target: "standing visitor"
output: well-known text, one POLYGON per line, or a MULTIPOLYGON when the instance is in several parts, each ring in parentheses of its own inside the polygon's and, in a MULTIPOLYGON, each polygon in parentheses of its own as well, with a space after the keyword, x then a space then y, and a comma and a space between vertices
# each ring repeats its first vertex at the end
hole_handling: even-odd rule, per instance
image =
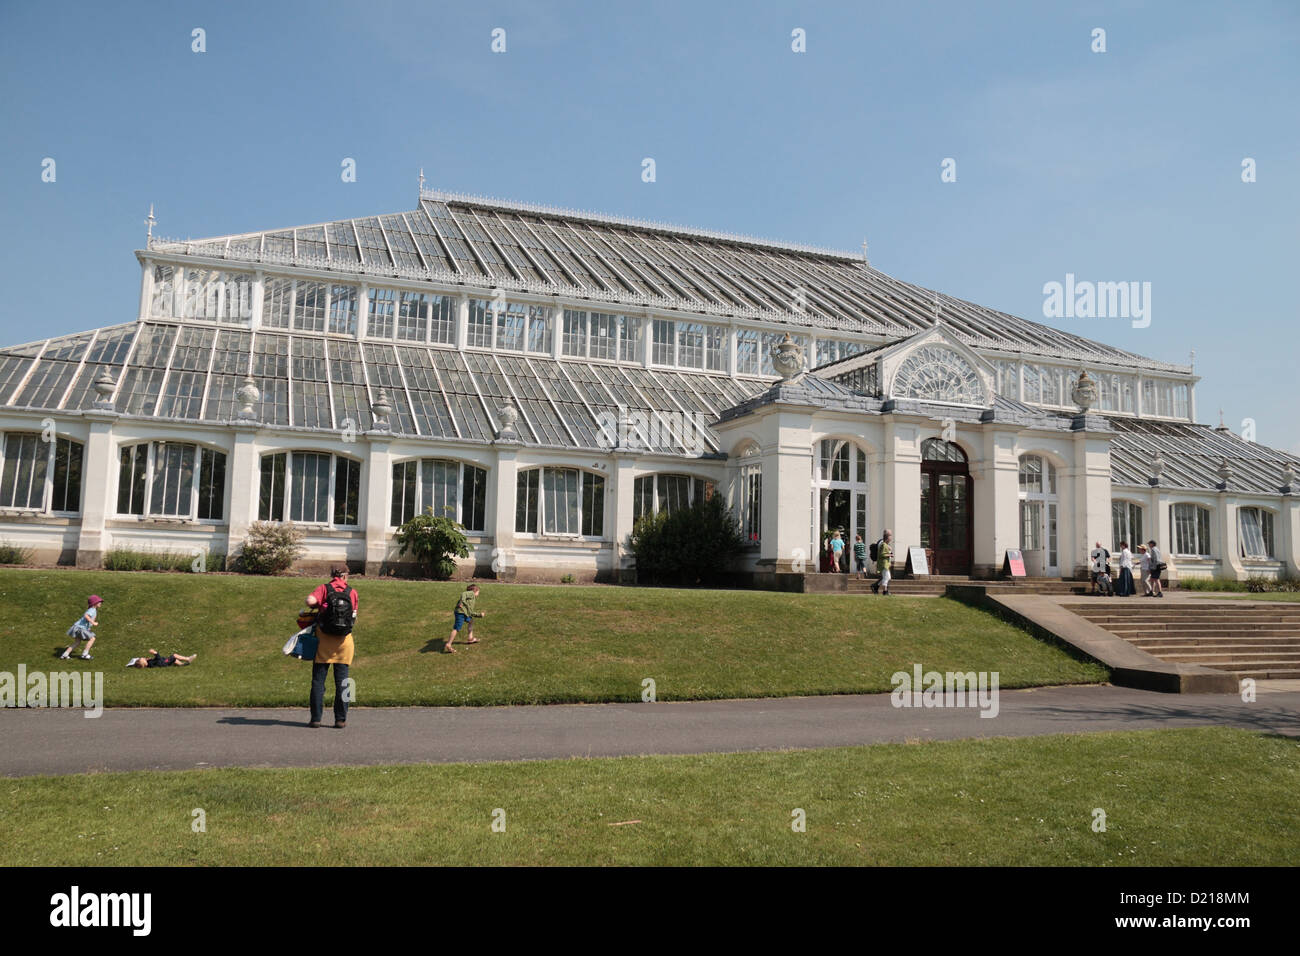
POLYGON ((846 570, 842 563, 843 558, 844 544, 840 531, 835 531, 831 540, 831 547, 833 558, 833 571, 837 573, 846 570))
POLYGON ((1094 548, 1090 553, 1090 560, 1092 591, 1093 595, 1099 593, 1098 584, 1098 578, 1103 571, 1108 570, 1110 552, 1097 541, 1094 548))
POLYGON ((325 679, 332 664, 334 669, 335 694, 333 704, 336 728, 346 727, 349 694, 345 693, 354 652, 352 630, 357 616, 358 602, 357 592, 347 584, 348 570, 343 564, 332 567, 330 581, 317 587, 308 598, 315 598, 315 605, 320 608, 316 626, 318 646, 312 669, 309 727, 320 728, 323 712, 325 679))
POLYGON ((1150 558, 1150 582, 1153 595, 1158 598, 1163 598, 1164 594, 1161 579, 1162 574, 1168 569, 1163 560, 1163 556, 1154 539, 1148 543, 1148 551, 1150 558))
POLYGON ((1133 561, 1133 555, 1126 541, 1121 541, 1120 545, 1121 549, 1119 560, 1119 578, 1116 592, 1117 596, 1132 596, 1135 592, 1132 573, 1133 561))
POLYGON ((1150 581, 1150 572, 1151 566, 1149 553, 1146 546, 1141 544, 1137 545, 1140 556, 1140 574, 1144 597, 1153 596, 1150 581))
POLYGON ((872 593, 882 593, 886 596, 890 595, 889 586, 891 579, 891 569, 893 552, 892 545, 892 532, 887 528, 883 533, 882 538, 877 544, 876 566, 880 575, 879 580, 872 585, 872 593))
POLYGON ((858 576, 861 579, 865 578, 868 554, 867 547, 862 538, 862 534, 856 534, 853 549, 854 559, 858 576))

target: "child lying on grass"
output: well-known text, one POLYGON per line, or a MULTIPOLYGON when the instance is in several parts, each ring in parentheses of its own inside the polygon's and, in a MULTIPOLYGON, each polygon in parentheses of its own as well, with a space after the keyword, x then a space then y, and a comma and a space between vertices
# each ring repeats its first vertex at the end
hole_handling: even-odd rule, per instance
POLYGON ((153 658, 138 657, 132 658, 126 667, 148 668, 178 666, 186 666, 192 663, 198 655, 188 655, 174 654, 162 658, 155 649, 149 649, 149 654, 153 655, 153 658))

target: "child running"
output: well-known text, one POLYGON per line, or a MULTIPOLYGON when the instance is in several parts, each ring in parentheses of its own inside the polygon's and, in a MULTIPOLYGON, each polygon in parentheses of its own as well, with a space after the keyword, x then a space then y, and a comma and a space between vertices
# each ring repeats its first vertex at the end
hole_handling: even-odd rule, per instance
POLYGON ((451 634, 444 646, 444 653, 454 653, 453 643, 462 626, 468 625, 466 644, 473 644, 478 642, 473 633, 473 618, 481 618, 485 616, 485 612, 476 610, 476 601, 480 590, 478 584, 470 584, 459 598, 454 611, 454 622, 451 634))
POLYGON ((104 601, 99 595, 91 595, 87 602, 87 609, 83 614, 67 631, 67 636, 73 638, 73 643, 68 646, 60 656, 60 659, 68 659, 75 646, 85 640, 85 646, 80 656, 84 660, 94 660, 89 652, 96 639, 93 629, 97 625, 98 610, 104 601))

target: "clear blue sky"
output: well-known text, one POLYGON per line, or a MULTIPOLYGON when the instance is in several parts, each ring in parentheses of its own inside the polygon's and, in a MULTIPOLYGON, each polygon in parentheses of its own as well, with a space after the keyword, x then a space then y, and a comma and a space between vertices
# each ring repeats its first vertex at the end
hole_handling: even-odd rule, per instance
POLYGON ((1199 419, 1256 420, 1258 441, 1300 453, 1300 417, 1295 415, 1300 308, 1295 291, 1300 235, 1300 3, 1272 3, 788 3, 286 3, 2 3, 0 9, 0 269, 0 342, 7 344, 129 320, 136 315, 144 215, 153 201, 163 236, 206 236, 413 209, 420 165, 432 186, 856 250, 867 236, 873 264, 895 276, 1041 321, 1044 283, 1065 278, 1152 282, 1152 324, 1136 330, 1124 319, 1057 319, 1063 328, 1159 359, 1182 362, 1196 349, 1199 419), (344 157, 357 160, 357 183, 339 179, 344 157), (957 182, 940 182, 940 162, 956 159, 957 182), (1244 157, 1256 159, 1258 182, 1240 181, 1244 157), (491 30, 506 29, 506 53, 491 53, 491 30), (641 182, 642 158, 656 159, 657 182, 641 182), (57 182, 40 181, 45 156, 57 160, 57 182), (1107 53, 1092 53, 1092 29, 1105 28, 1107 53), (207 53, 190 51, 195 27, 206 30, 207 53), (794 28, 806 30, 806 53, 790 50, 794 28))

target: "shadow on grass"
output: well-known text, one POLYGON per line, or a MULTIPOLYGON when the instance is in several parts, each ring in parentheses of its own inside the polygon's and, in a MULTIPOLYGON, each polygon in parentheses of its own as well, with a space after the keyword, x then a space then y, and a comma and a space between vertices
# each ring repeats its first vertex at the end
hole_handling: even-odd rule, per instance
POLYGON ((420 649, 419 653, 423 654, 434 653, 442 653, 446 647, 447 639, 443 638, 429 638, 425 646, 420 649))
MULTIPOLYGON (((1085 724, 1090 720, 1185 722, 1184 726, 1219 725, 1266 732, 1291 739, 1300 736, 1300 713, 1281 705, 1271 705, 1263 694, 1256 703, 1244 703, 1230 695, 1223 695, 1224 700, 1211 702, 1201 699, 1195 702, 1153 701, 1149 704, 1141 703, 1083 707, 1049 706, 1021 711, 1022 715, 1035 712, 1050 719, 1085 724)), ((1087 725, 1076 727, 1081 732, 1087 732, 1087 725)))

